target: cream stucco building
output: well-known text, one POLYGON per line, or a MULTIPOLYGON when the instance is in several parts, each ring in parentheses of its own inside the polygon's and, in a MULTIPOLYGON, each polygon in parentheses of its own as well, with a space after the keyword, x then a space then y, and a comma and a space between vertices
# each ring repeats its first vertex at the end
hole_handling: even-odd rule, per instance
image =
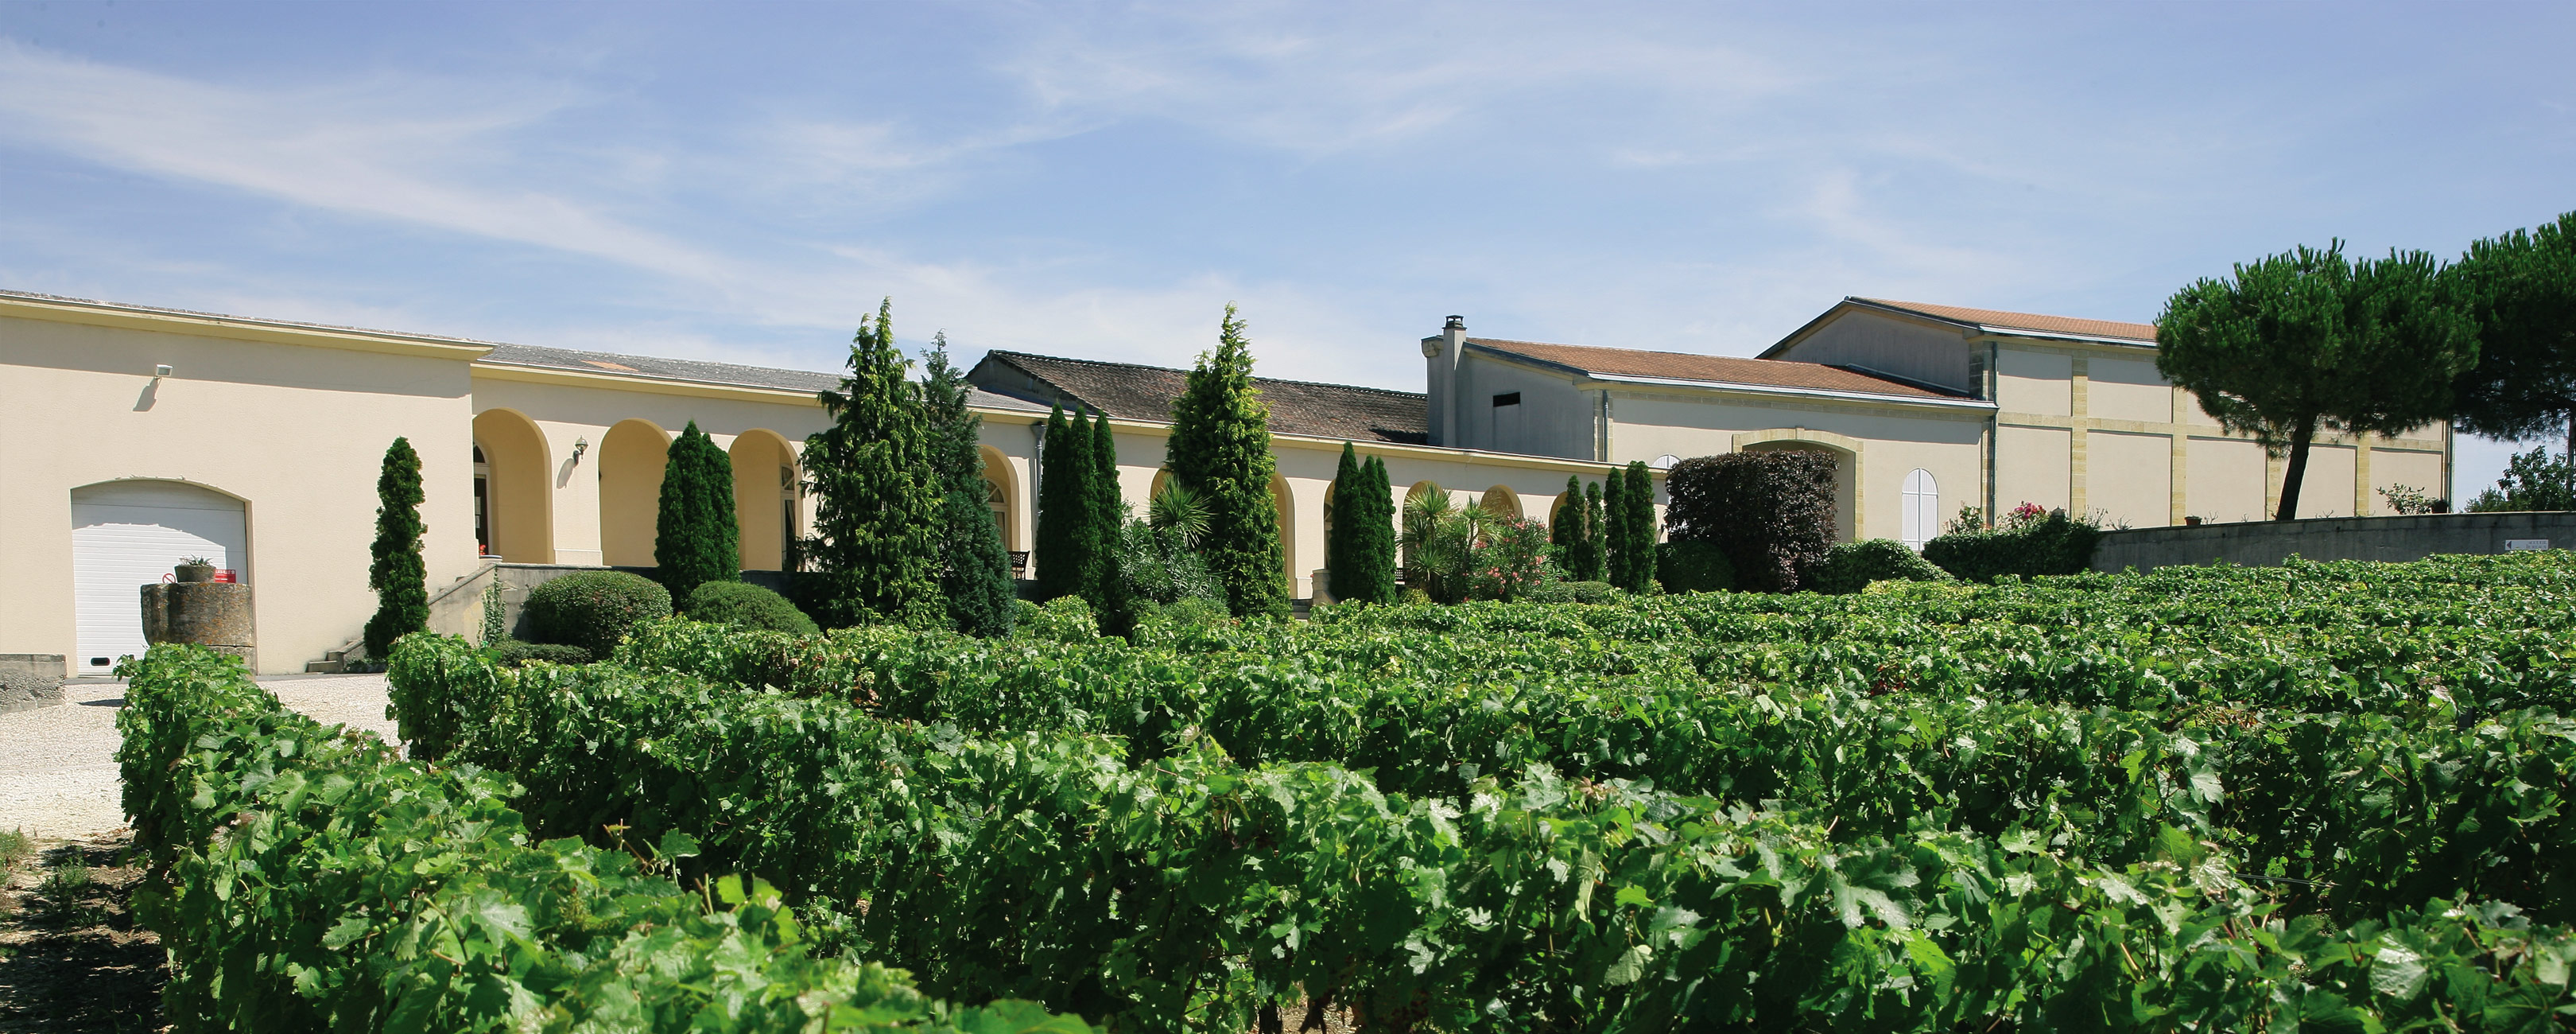
MULTIPOLYGON (((63 654, 71 674, 97 673, 142 646, 137 585, 158 580, 179 558, 204 554, 252 588, 260 670, 294 672, 355 640, 375 603, 366 583, 379 460, 394 437, 408 438, 422 458, 431 593, 470 591, 499 564, 649 566, 656 498, 670 438, 693 421, 732 456, 745 570, 780 570, 813 511, 797 460, 804 438, 827 424, 816 397, 838 374, 564 350, 0 291, 0 533, 22 560, 0 602, 0 653, 63 654)), ((1261 379, 1272 422, 1285 571, 1301 599, 1318 590, 1330 483, 1345 440, 1385 460, 1399 495, 1443 490, 1502 513, 1547 518, 1569 477, 1593 483, 1615 466, 1748 449, 1818 449, 1840 459, 1843 533, 1921 542, 1964 502, 1994 509, 2026 500, 2139 525, 2258 518, 2278 491, 2278 463, 2219 429, 2153 372, 2151 327, 1849 299, 1752 360, 1468 337, 1459 319, 1424 341, 1426 393, 1261 379)), ((971 372, 993 509, 1009 550, 1031 548, 1037 451, 1048 407, 1061 401, 1109 416, 1128 500, 1140 504, 1156 486, 1179 370, 995 351, 971 372)), ((2447 483, 2447 434, 2393 440, 2322 438, 2306 486, 2315 514, 2377 512, 2375 487, 2447 483)))

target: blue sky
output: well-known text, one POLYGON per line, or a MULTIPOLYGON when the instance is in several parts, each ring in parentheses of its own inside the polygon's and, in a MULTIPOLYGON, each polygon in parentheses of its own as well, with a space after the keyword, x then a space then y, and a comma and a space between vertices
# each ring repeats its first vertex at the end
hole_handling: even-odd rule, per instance
MULTIPOLYGON (((1486 336, 1750 355, 1847 294, 2144 321, 2185 281, 2300 243, 2458 252, 2469 241, 2576 208, 2576 84, 2564 72, 2576 6, 2496 4, 1677 5, 1185 4, 273 5, 17 3, 0 15, 0 287, 580 348, 818 368, 835 366, 857 319, 889 294, 907 342, 943 328, 968 361, 988 347, 1179 365, 1209 344, 1223 304, 1242 305, 1265 374, 1421 390, 1417 341, 1453 312, 1486 336)), ((2505 449, 2464 442, 2459 489, 2491 481, 2505 449)))

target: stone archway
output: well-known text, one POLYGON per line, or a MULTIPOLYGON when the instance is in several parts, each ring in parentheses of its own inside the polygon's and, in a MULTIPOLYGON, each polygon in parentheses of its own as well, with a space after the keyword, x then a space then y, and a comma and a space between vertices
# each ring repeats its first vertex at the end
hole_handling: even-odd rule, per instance
POLYGON ((982 476, 988 487, 988 506, 993 509, 1005 551, 1022 550, 1018 517, 1021 511, 1020 497, 1016 483, 1016 474, 1007 457, 997 449, 979 445, 983 466, 982 476))
POLYGON ((1524 516, 1521 500, 1515 490, 1503 485, 1493 485, 1479 498, 1478 507, 1491 515, 1516 519, 1524 516))
POLYGON ((800 534, 801 475, 795 450, 781 434, 763 428, 738 434, 728 451, 733 473, 741 569, 748 570, 787 570, 790 554, 789 546, 800 534))
POLYGON ((618 422, 602 437, 598 465, 602 562, 610 566, 654 567, 660 490, 672 436, 653 422, 638 418, 618 422))
POLYGON ((473 420, 473 441, 484 457, 480 501, 488 555, 513 563, 547 564, 555 562, 551 489, 547 481, 552 463, 544 436, 531 419, 514 409, 496 408, 480 412, 473 420))

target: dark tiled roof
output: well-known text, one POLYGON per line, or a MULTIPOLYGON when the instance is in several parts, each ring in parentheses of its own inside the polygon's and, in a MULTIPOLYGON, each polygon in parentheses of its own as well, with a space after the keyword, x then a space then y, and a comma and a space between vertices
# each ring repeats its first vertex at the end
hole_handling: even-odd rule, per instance
MULTIPOLYGON (((498 343, 478 364, 512 366, 644 377, 663 380, 784 390, 810 394, 839 388, 841 374, 498 343)), ((983 408, 1044 412, 1044 407, 973 388, 968 403, 983 408)))
MULTIPOLYGON (((1060 396, 1118 419, 1168 423, 1173 402, 1186 391, 1186 370, 994 351, 969 375, 981 386, 1050 405, 1060 396)), ((1253 382, 1269 411, 1269 428, 1273 433, 1356 440, 1419 444, 1428 443, 1427 398, 1421 393, 1255 377, 1253 382)))
POLYGON ((1851 300, 1951 321, 2005 329, 2030 331, 2041 335, 2068 334, 2129 340, 2151 345, 2155 342, 2155 326, 2147 324, 2077 318, 1953 306, 1855 297, 1851 300))
POLYGON ((1901 398, 1953 399, 1961 396, 1832 366, 1812 363, 1474 338, 1467 339, 1472 345, 1595 374, 1646 377, 1711 383, 1873 394, 1901 398))

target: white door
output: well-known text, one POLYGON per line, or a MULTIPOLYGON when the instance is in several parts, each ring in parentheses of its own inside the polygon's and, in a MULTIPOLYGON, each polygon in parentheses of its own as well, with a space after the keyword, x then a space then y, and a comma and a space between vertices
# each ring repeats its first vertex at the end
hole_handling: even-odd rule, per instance
POLYGON ((140 480, 103 483, 72 490, 72 509, 77 645, 74 670, 81 675, 106 674, 120 656, 141 654, 146 649, 141 622, 141 585, 162 581, 183 558, 202 557, 248 581, 248 558, 245 513, 241 500, 179 481, 140 480))
POLYGON ((1902 501, 1902 542, 1919 552, 1927 541, 1939 534, 1941 518, 1937 483, 1929 471, 1919 468, 1910 472, 1904 482, 1902 501))

